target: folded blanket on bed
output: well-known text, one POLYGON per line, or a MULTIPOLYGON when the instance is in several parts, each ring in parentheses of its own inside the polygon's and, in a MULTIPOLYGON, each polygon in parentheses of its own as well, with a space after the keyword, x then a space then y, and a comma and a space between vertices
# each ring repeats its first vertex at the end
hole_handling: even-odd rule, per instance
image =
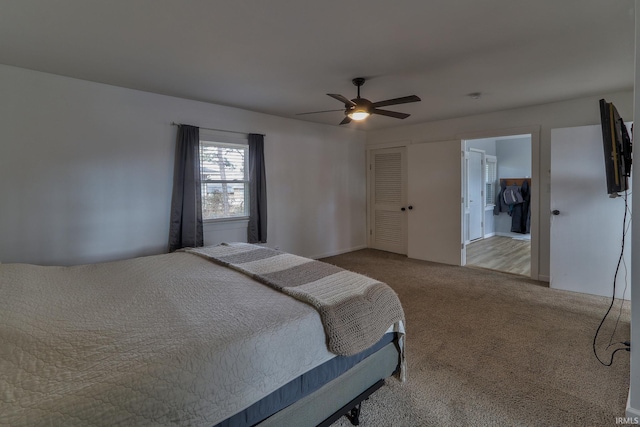
POLYGON ((186 249, 186 251, 206 258, 244 273, 258 281, 311 305, 318 310, 326 333, 328 350, 339 355, 352 355, 364 350, 376 343, 389 328, 396 325, 396 332, 402 332, 404 320, 404 313, 397 295, 388 285, 362 275, 322 262, 290 254, 262 246, 243 243, 233 243, 210 247, 186 249))

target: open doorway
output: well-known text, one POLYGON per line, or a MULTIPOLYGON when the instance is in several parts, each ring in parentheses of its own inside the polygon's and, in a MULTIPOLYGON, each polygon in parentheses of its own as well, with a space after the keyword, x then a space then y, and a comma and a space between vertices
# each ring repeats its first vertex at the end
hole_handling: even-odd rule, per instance
POLYGON ((531 134, 523 134, 497 137, 465 140, 465 161, 463 185, 464 205, 463 224, 464 240, 466 248, 466 265, 502 271, 531 277, 531 216, 532 138, 531 134))

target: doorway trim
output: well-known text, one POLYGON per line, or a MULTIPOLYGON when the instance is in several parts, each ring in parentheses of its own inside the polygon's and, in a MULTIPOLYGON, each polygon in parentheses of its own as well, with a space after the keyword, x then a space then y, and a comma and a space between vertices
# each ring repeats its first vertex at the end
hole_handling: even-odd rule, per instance
MULTIPOLYGON (((535 280, 545 280, 539 276, 540 252, 540 169, 541 164, 540 157, 540 135, 541 131, 539 125, 532 125, 523 127, 498 129, 494 130, 487 130, 458 134, 456 138, 460 138, 463 143, 467 140, 502 137, 531 134, 531 171, 532 175, 531 198, 531 273, 530 277, 535 280)), ((463 251, 463 256, 462 265, 466 265, 466 251, 463 251)), ((464 217, 461 217, 461 229, 464 234, 464 217)))
POLYGON ((480 162, 481 166, 481 177, 475 177, 482 181, 480 198, 482 201, 482 207, 480 216, 481 218, 481 224, 480 228, 481 234, 481 238, 484 238, 485 234, 485 214, 484 199, 485 201, 484 192, 484 168, 486 160, 486 151, 474 148, 469 148, 465 146, 465 166, 464 170, 465 178, 463 184, 465 187, 464 195, 465 215, 469 215, 469 220, 465 235, 463 235, 465 245, 470 243, 471 225, 471 208, 470 210, 471 197, 469 189, 470 173, 470 153, 472 152, 480 154, 481 158, 480 162))

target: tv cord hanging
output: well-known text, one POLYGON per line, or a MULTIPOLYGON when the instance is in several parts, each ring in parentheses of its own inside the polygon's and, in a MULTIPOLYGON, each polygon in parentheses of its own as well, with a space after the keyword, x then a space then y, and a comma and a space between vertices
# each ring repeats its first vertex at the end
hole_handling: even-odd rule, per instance
MULTIPOLYGON (((613 338, 618 327, 624 302, 624 293, 623 294, 621 303, 620 312, 618 316, 607 347, 606 346, 607 351, 611 346, 618 345, 622 345, 625 347, 619 347, 612 352, 608 362, 602 360, 598 354, 596 348, 596 341, 600 331, 605 321, 612 309, 615 301, 617 276, 619 272, 621 263, 625 265, 625 272, 626 270, 626 264, 624 261, 625 237, 628 230, 627 223, 627 216, 629 211, 628 200, 628 194, 626 190, 624 194, 625 212, 623 218, 623 228, 621 249, 615 272, 613 282, 613 292, 610 304, 595 333, 593 340, 593 351, 595 356, 600 363, 605 366, 612 366, 615 354, 620 351, 630 351, 630 341, 619 342, 613 343, 613 338)), ((626 274, 625 276, 625 286, 624 291, 626 293, 627 285, 626 274)))

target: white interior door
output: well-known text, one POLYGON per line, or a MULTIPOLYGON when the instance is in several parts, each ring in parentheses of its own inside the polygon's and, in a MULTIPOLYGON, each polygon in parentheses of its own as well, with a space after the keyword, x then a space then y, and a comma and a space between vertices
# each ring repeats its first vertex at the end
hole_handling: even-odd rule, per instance
POLYGON ((467 188, 468 212, 469 216, 468 233, 468 238, 470 241, 479 239, 483 237, 484 207, 483 186, 484 188, 483 169, 483 153, 475 150, 469 150, 468 155, 467 188))
MULTIPOLYGON (((601 125, 570 128, 551 129, 551 199, 550 286, 554 288, 605 296, 611 296, 613 292, 613 280, 621 249, 623 232, 624 202, 623 198, 610 199, 607 194, 602 142, 601 125)), ((616 298, 623 298, 625 276, 630 275, 630 234, 628 232, 624 260, 616 288, 616 298), (627 273, 622 268, 626 265, 627 273)), ((624 297, 630 299, 630 281, 624 297)))
POLYGON ((370 159, 371 181, 370 246, 377 249, 403 254, 407 254, 407 183, 406 150, 405 146, 395 148, 372 150, 370 159))
POLYGON ((461 140, 414 144, 408 147, 408 206, 413 207, 408 212, 408 257, 456 265, 461 265, 464 251, 461 222, 462 204, 461 195, 462 181, 461 140))

